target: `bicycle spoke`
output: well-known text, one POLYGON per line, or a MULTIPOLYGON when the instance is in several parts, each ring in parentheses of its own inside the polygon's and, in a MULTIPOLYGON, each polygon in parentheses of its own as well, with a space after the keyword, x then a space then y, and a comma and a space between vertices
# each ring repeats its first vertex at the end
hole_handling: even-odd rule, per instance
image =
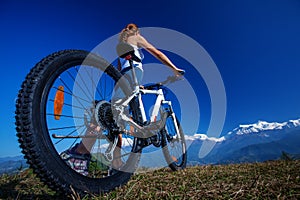
MULTIPOLYGON (((95 83, 96 90, 99 95, 100 97, 101 95, 101 99, 105 99, 102 94, 103 93, 99 91, 99 86, 98 88, 96 84, 95 83)), ((99 77, 101 77, 100 75, 99 73, 99 77)), ((102 78, 100 78, 100 79, 101 79, 102 78)))
MULTIPOLYGON (((85 107, 80 100, 80 99, 85 102, 90 103, 92 102, 87 100, 86 100, 73 94, 71 90, 68 86, 61 78, 60 76, 59 79, 62 83, 67 89, 69 92, 63 91, 67 94, 70 95, 75 98, 82 108, 86 108, 85 107)), ((58 90, 60 90, 56 87, 52 87, 54 88, 58 90)))
MULTIPOLYGON (((69 92, 63 91, 65 93, 73 97, 77 100, 78 100, 79 103, 82 103, 77 99, 79 99, 85 102, 89 103, 93 102, 91 100, 87 100, 82 98, 75 95, 71 92, 69 92)), ((54 89, 62 91, 62 90, 58 89, 60 88, 54 87, 53 86, 54 89)), ((82 104, 80 105, 84 107, 82 104)))
POLYGON ((58 116, 67 118, 71 118, 84 119, 84 117, 75 116, 69 115, 61 115, 50 113, 46 113, 46 115, 51 116, 58 116))
MULTIPOLYGON (((92 82, 92 91, 95 91, 95 89, 97 93, 101 96, 102 96, 100 92, 98 90, 95 82, 93 77, 93 73, 92 70, 94 69, 90 68, 89 69, 91 70, 89 70, 86 68, 84 68, 89 77, 89 78, 92 82)), ((96 77, 100 77, 100 74, 99 76, 97 75, 96 77)))
POLYGON ((49 131, 56 130, 68 129, 75 128, 75 129, 83 127, 85 125, 82 125, 78 126, 70 126, 66 127, 52 128, 48 129, 49 131))
MULTIPOLYGON (((104 81, 104 93, 105 97, 106 97, 105 93, 106 95, 106 78, 104 81)), ((105 75, 104 74, 104 76, 105 76, 105 75)), ((102 87, 102 89, 103 89, 103 88, 102 87)))
MULTIPOLYGON (((66 103, 63 103, 64 106, 72 107, 73 108, 82 109, 83 110, 88 111, 86 108, 74 105, 66 103)), ((49 99, 50 102, 54 102, 54 100, 53 99, 49 99)))
MULTIPOLYGON (((67 71, 68 75, 73 79, 74 83, 78 86, 85 96, 89 99, 90 98, 87 94, 86 92, 76 80, 69 71, 67 71)), ((92 96, 91 99, 93 99, 92 96)))
MULTIPOLYGON (((79 73, 79 71, 77 67, 75 67, 75 69, 77 72, 77 74, 81 80, 85 88, 88 92, 91 98, 92 99, 93 99, 93 95, 90 91, 90 89, 91 88, 87 87, 86 83, 83 79, 81 73, 79 73)), ((93 78, 89 77, 92 78, 88 80, 90 80, 93 78)), ((87 67, 83 68, 86 69, 86 68, 87 67)), ((86 96, 88 97, 87 94, 86 96)))
POLYGON ((111 96, 114 87, 111 85, 115 85, 112 83, 110 86, 109 84, 111 81, 111 79, 106 78, 109 76, 105 74, 103 74, 100 80, 100 87, 102 90, 104 95, 104 99, 106 99, 111 96), (111 91, 106 91, 109 89, 111 91))
MULTIPOLYGON (((55 143, 57 145, 58 144, 65 139, 63 138, 59 140, 55 143)), ((66 135, 69 136, 73 134, 73 133, 77 131, 78 130, 74 130, 70 133, 66 135)))

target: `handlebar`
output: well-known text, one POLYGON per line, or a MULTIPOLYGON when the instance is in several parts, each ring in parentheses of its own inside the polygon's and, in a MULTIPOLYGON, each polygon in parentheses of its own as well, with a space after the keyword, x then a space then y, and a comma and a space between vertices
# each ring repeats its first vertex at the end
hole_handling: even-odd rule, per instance
POLYGON ((161 85, 166 85, 166 84, 175 82, 183 79, 179 78, 181 77, 173 76, 169 76, 166 80, 158 83, 156 84, 163 86, 161 85))
POLYGON ((168 76, 168 78, 164 81, 156 84, 163 85, 164 85, 168 83, 172 83, 180 80, 184 80, 183 79, 181 76, 182 76, 185 74, 185 70, 180 71, 178 72, 180 76, 176 76, 178 75, 172 76, 168 76))
POLYGON ((183 78, 181 77, 185 74, 185 71, 178 72, 180 73, 178 74, 183 75, 181 76, 168 76, 166 80, 164 81, 152 84, 150 84, 144 87, 146 89, 152 89, 158 87, 160 87, 167 84, 177 82, 175 81, 183 80, 183 78))

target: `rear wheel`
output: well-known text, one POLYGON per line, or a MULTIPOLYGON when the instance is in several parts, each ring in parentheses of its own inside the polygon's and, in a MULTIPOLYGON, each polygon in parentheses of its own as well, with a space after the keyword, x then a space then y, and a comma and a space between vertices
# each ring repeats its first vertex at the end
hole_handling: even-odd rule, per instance
POLYGON ((114 67, 99 56, 85 51, 77 50, 65 50, 50 55, 43 59, 30 71, 22 85, 16 104, 16 126, 19 142, 26 159, 37 175, 51 188, 64 193, 70 193, 72 189, 80 193, 97 193, 109 191, 127 182, 137 166, 142 152, 136 151, 136 139, 130 135, 114 131, 113 118, 111 117, 110 104, 115 83, 119 82, 122 90, 125 94, 129 94, 129 87, 121 78, 121 74, 114 67), (65 150, 71 149, 84 138, 92 141, 91 152, 91 160, 87 174, 83 175, 72 169, 63 159, 61 155, 65 150), (121 168, 113 175, 108 175, 108 169, 112 164, 113 159, 118 159, 122 164, 121 168), (113 145, 113 141, 120 143, 116 148, 120 153, 111 160, 107 153, 113 145), (92 124, 97 126, 92 135, 87 134, 92 124), (115 140, 116 136, 122 140, 115 140))
POLYGON ((186 166, 187 159, 186 144, 185 139, 180 123, 173 112, 173 114, 170 113, 167 118, 165 127, 161 130, 162 136, 162 148, 164 156, 170 168, 174 171, 185 168, 186 166))

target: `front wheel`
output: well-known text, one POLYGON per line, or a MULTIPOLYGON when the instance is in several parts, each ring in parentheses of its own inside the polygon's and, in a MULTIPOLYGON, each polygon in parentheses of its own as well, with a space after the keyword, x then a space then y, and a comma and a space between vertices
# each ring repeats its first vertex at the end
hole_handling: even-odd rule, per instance
MULTIPOLYGON (((122 138, 122 144, 118 145, 113 153, 117 152, 114 156, 114 160, 119 162, 118 171, 110 175, 107 169, 113 165, 113 160, 108 158, 105 154, 110 152, 112 131, 109 127, 112 123, 110 111, 110 102, 115 84, 122 81, 120 73, 110 64, 99 56, 86 51, 76 50, 66 50, 49 55, 37 64, 28 75, 22 85, 16 104, 16 129, 22 151, 36 174, 51 188, 63 193, 71 193, 73 189, 81 194, 106 192, 126 183, 138 165, 140 154, 136 149, 136 138, 127 134, 119 133, 119 138, 122 138), (77 143, 81 143, 90 151, 89 158, 76 156, 73 150, 77 143), (97 124, 99 128, 89 131, 93 124, 97 124), (90 133, 94 138, 89 138, 90 133), (85 164, 90 161, 90 165, 85 164)), ((127 84, 119 84, 122 90, 126 95, 130 91, 127 84)))
POLYGON ((165 127, 161 130, 162 136, 162 148, 164 156, 170 168, 174 171, 176 171, 180 169, 184 169, 186 167, 187 157, 186 143, 183 131, 180 125, 180 123, 174 113, 170 113, 167 118, 166 121, 165 127))

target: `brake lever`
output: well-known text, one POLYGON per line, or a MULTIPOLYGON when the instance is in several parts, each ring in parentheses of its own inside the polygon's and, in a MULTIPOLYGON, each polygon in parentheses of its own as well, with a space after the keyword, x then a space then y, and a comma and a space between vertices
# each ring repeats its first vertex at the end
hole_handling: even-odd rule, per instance
POLYGON ((177 81, 178 77, 176 76, 169 76, 167 80, 168 80, 168 82, 172 83, 176 81, 177 81))
POLYGON ((184 80, 183 75, 185 74, 185 71, 182 71, 178 73, 183 76, 167 76, 169 77, 164 81, 159 83, 159 85, 164 85, 168 83, 172 83, 180 80, 184 80))

